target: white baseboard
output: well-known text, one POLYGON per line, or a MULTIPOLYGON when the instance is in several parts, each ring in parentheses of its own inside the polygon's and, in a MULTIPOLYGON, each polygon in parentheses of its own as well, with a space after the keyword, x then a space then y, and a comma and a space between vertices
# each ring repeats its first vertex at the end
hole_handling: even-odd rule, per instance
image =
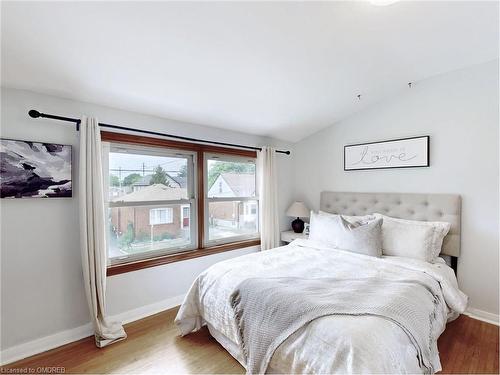
POLYGON ((180 295, 164 300, 160 301, 156 303, 144 306, 118 314, 112 316, 113 319, 120 321, 125 324, 147 317, 169 309, 179 305, 183 302, 184 295, 180 295))
POLYGON ((499 320, 500 322, 499 315, 498 315, 481 310, 473 308, 467 308, 467 309, 464 314, 472 318, 479 320, 499 326, 499 320))
MULTIPOLYGON (((8 348, 0 352, 0 364, 3 365, 17 361, 58 347, 70 343, 93 335, 93 330, 91 322, 87 324, 71 329, 60 332, 8 348)), ((121 321, 125 324, 129 323, 174 307, 179 305, 183 302, 184 295, 180 295, 152 304, 144 306, 115 315, 111 316, 110 318, 121 321)))
POLYGON ((91 323, 87 323, 87 324, 71 329, 60 332, 11 347, 1 351, 0 354, 0 364, 3 365, 52 349, 84 338, 93 335, 93 328, 91 323))

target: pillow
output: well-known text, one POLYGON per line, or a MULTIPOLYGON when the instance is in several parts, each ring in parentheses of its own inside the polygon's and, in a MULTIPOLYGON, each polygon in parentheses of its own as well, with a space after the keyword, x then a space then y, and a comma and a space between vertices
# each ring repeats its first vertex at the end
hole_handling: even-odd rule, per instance
POLYGON ((374 217, 376 216, 372 215, 354 216, 344 215, 334 214, 326 212, 320 210, 319 213, 321 215, 337 216, 341 216, 350 223, 361 222, 367 222, 376 218, 374 217))
POLYGON ((361 222, 351 223, 345 220, 343 216, 339 216, 337 232, 337 248, 376 257, 381 257, 382 253, 382 219, 376 219, 366 222, 361 222))
POLYGON ((381 232, 382 220, 373 218, 371 221, 356 221, 350 222, 343 217, 339 215, 320 213, 316 213, 312 211, 310 219, 310 230, 309 239, 316 241, 322 242, 336 248, 378 257, 382 255, 382 241, 381 232))
POLYGON ((389 255, 406 257, 418 259, 433 263, 440 254, 443 240, 450 229, 451 224, 446 222, 433 222, 409 220, 394 218, 376 213, 375 217, 383 219, 382 228, 382 250, 384 255, 389 255))
POLYGON ((337 215, 326 215, 318 213, 311 211, 310 217, 309 238, 311 240, 322 242, 335 246, 336 244, 336 234, 334 229, 338 222, 337 215))

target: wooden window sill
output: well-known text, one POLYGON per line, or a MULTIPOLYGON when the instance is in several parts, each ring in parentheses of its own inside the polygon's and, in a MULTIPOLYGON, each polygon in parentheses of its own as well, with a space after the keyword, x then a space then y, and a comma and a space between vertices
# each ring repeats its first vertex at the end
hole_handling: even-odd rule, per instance
POLYGON ((119 264, 112 265, 107 267, 107 276, 111 276, 123 273, 131 272, 146 268, 148 268, 162 265, 181 261, 228 251, 254 246, 260 245, 260 239, 253 240, 248 240, 235 242, 204 248, 187 251, 180 253, 166 255, 119 264))

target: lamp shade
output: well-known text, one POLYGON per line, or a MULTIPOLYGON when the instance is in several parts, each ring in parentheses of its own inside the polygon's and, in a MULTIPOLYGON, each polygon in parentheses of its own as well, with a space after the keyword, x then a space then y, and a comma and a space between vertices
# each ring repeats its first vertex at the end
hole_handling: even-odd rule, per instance
POLYGON ((289 207, 286 213, 288 217, 308 217, 310 216, 310 212, 306 205, 302 202, 298 201, 296 201, 289 207))

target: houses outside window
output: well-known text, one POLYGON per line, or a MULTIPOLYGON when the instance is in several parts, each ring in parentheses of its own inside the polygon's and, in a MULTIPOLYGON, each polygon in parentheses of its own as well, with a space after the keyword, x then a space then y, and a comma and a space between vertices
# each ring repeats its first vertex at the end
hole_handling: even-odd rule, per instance
POLYGON ((107 204, 108 212, 108 256, 110 264, 114 264, 197 248, 195 228, 189 228, 190 223, 181 228, 182 207, 190 207, 195 205, 194 186, 194 154, 173 150, 160 150, 156 148, 106 143, 103 148, 103 163, 108 167, 104 174, 108 195, 107 204))
POLYGON ((207 190, 206 199, 205 236, 206 244, 217 244, 246 239, 257 238, 259 234, 258 211, 257 212, 258 198, 256 190, 256 170, 255 159, 246 158, 215 154, 205 154, 205 174, 207 190))
POLYGON ((108 275, 114 274, 233 249, 259 244, 258 195, 256 188, 256 155, 255 151, 239 150, 144 137, 137 138, 131 135, 101 132, 103 143, 103 169, 107 216, 108 250, 108 275))

